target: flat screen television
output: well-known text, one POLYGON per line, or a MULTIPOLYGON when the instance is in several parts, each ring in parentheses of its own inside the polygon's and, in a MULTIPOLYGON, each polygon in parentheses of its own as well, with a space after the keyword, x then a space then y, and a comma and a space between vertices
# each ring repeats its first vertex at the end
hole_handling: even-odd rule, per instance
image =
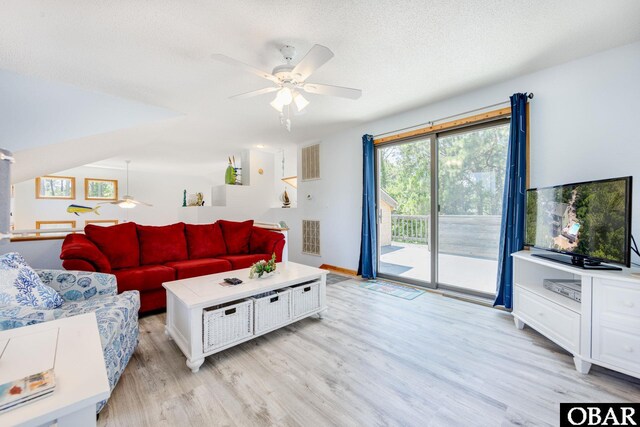
POLYGON ((631 260, 631 215, 632 177, 624 177, 554 186, 527 190, 526 199, 525 232, 525 245, 548 251, 534 255, 556 261, 574 265, 582 268, 601 269, 621 269, 614 266, 602 264, 603 262, 619 264, 630 268, 631 260))

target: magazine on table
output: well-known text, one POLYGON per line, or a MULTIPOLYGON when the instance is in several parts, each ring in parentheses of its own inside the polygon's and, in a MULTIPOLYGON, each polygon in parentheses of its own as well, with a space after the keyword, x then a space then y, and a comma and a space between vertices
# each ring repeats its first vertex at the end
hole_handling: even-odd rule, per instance
POLYGON ((55 377, 53 369, 45 371, 19 379, 5 383, 0 385, 0 412, 15 408, 27 403, 29 403, 46 396, 52 393, 55 388, 55 377))

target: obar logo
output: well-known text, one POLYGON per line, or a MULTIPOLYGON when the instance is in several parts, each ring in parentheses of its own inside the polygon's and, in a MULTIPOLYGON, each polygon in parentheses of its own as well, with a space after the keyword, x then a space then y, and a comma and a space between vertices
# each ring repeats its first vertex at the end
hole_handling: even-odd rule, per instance
POLYGON ((640 404, 633 403, 629 404, 613 403, 596 404, 590 403, 578 403, 574 404, 566 403, 560 403, 560 427, 583 426, 636 426, 640 425, 640 404))

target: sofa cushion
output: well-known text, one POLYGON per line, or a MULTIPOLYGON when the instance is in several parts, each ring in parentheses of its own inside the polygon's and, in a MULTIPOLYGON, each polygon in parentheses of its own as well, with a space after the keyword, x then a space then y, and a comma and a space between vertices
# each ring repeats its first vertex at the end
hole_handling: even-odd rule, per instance
POLYGON ((176 279, 182 279, 228 271, 232 269, 232 265, 229 261, 222 259, 213 259, 202 259, 179 261, 171 262, 164 264, 176 270, 176 279))
POLYGON ((111 266, 106 256, 86 235, 78 233, 71 233, 66 236, 62 245, 60 257, 63 261, 63 266, 66 261, 69 267, 65 266, 66 269, 71 270, 75 269, 89 271, 97 271, 107 273, 111 273, 111 266), (88 267, 81 263, 67 262, 69 261, 82 261, 90 265, 88 267), (74 265, 85 267, 83 268, 75 268, 74 265))
POLYGON ((212 224, 204 224, 200 225, 188 224, 185 225, 186 236, 189 256, 189 259, 214 258, 221 255, 226 255, 227 251, 222 231, 218 223, 212 224))
POLYGON ((181 222, 175 224, 164 226, 149 226, 137 225, 137 229, 140 243, 140 261, 141 265, 146 265, 163 264, 167 262, 174 261, 184 260, 188 259, 187 246, 184 230, 185 224, 181 222))
POLYGON ((250 253, 272 253, 276 250, 276 245, 279 241, 284 240, 284 235, 281 233, 268 230, 257 227, 253 227, 250 239, 250 253))
POLYGON ((219 257, 222 259, 226 260, 230 262, 234 270, 237 269, 248 268, 253 264, 261 260, 270 261, 272 254, 248 254, 246 255, 230 255, 219 257))
POLYGON ((161 265, 148 265, 119 270, 111 272, 117 277, 118 290, 121 292, 127 290, 135 290, 144 291, 158 289, 162 288, 162 283, 175 280, 175 270, 169 267, 161 265))
POLYGON ((20 254, 12 252, 0 256, 0 305, 18 305, 28 307, 33 307, 43 309, 54 309, 60 307, 63 302, 62 297, 52 288, 44 284, 38 275, 26 262, 20 254))
POLYGON ((86 235, 98 248, 107 258, 112 269, 117 269, 133 267, 140 265, 140 251, 135 223, 130 222, 106 227, 94 225, 87 225, 84 230, 86 235))
POLYGON ((248 254, 249 252, 249 243, 254 221, 250 220, 242 222, 238 222, 222 220, 216 222, 220 225, 227 250, 227 254, 231 255, 248 254))

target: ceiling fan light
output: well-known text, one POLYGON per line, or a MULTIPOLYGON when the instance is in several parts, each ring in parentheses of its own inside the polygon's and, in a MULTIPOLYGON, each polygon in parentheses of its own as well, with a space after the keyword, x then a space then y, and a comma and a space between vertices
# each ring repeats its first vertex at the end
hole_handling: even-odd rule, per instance
POLYGON ((296 93, 294 97, 294 101, 296 105, 298 111, 300 112, 309 105, 309 101, 304 98, 300 93, 296 93))
POLYGON ((119 203, 118 204, 119 207, 122 208, 128 209, 135 208, 136 204, 130 201, 126 200, 119 203))
POLYGON ((281 113, 282 113, 283 107, 284 106, 282 102, 280 100, 278 96, 276 96, 276 97, 270 104, 274 109, 281 113))
POLYGON ((283 88, 279 90, 277 95, 276 98, 282 105, 289 105, 293 100, 293 95, 291 90, 287 87, 283 87, 283 88))

